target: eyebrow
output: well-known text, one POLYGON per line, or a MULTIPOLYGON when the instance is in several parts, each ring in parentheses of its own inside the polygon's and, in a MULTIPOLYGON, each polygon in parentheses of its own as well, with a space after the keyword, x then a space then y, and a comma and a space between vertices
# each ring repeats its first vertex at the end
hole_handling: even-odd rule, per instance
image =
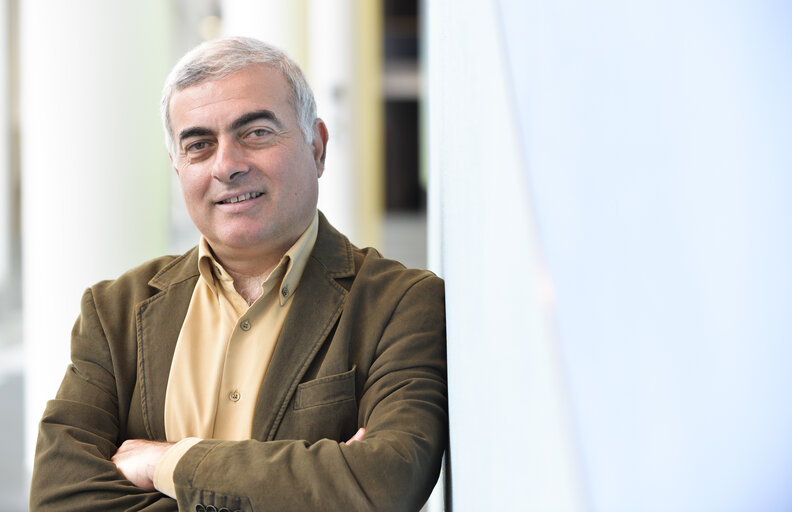
MULTIPOLYGON (((274 123, 278 129, 282 129, 282 124, 275 114, 269 110, 259 110, 244 114, 235 120, 230 127, 231 130, 236 130, 248 124, 258 120, 268 120, 274 123)), ((181 142, 190 137, 214 135, 213 131, 209 129, 201 127, 191 127, 180 132, 179 137, 179 141, 181 142)))
POLYGON ((282 129, 282 125, 280 121, 277 117, 274 112, 265 109, 251 112, 242 115, 231 124, 231 129, 236 130, 252 122, 260 120, 268 120, 274 123, 278 129, 282 129))
POLYGON ((200 136, 212 135, 213 133, 212 131, 206 128, 197 127, 193 127, 184 130, 180 132, 179 137, 179 142, 181 143, 186 139, 191 137, 200 136))

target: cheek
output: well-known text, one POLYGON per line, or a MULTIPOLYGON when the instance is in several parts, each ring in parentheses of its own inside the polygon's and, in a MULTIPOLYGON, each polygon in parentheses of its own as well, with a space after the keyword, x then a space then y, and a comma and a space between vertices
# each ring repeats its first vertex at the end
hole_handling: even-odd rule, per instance
POLYGON ((202 174, 196 169, 192 169, 186 170, 185 168, 179 175, 179 180, 183 195, 187 199, 188 197, 192 198, 198 196, 205 187, 205 179, 202 178, 202 174))
POLYGON ((180 183, 182 195, 188 212, 195 212, 200 211, 203 206, 204 188, 202 181, 192 178, 181 178, 180 183))
POLYGON ((313 160, 303 158, 294 162, 287 168, 288 170, 281 175, 280 178, 285 187, 290 188, 290 193, 295 195, 300 196, 316 188, 318 176, 316 167, 313 164, 313 160))

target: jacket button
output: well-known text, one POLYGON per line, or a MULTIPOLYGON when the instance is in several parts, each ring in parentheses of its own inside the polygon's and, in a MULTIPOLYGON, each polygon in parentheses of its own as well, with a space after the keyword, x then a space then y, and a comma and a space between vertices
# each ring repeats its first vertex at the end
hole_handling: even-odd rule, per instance
POLYGON ((223 507, 219 509, 218 512, 230 512, 229 508, 223 507))
POLYGON ((240 327, 243 331, 247 331, 250 330, 251 326, 250 322, 247 320, 245 320, 241 322, 240 327))
POLYGON ((218 512, 215 506, 211 505, 208 505, 206 508, 206 512, 218 512))
POLYGON ((233 391, 229 393, 229 399, 233 402, 237 402, 241 399, 241 395, 238 390, 233 390, 233 391))
POLYGON ((206 512, 206 509, 203 504, 197 504, 195 507, 195 511, 198 512, 206 512))

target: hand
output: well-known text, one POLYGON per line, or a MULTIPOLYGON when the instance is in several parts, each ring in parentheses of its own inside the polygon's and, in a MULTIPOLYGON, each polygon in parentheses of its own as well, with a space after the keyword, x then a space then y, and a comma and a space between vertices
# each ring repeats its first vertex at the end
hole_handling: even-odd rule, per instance
POLYGON ((359 428, 357 432, 348 440, 344 444, 349 445, 355 442, 361 440, 365 434, 366 430, 365 428, 359 428))
POLYGON ((111 460, 126 479, 141 489, 154 490, 153 480, 156 467, 166 451, 175 443, 160 442, 136 439, 132 439, 123 442, 111 460))

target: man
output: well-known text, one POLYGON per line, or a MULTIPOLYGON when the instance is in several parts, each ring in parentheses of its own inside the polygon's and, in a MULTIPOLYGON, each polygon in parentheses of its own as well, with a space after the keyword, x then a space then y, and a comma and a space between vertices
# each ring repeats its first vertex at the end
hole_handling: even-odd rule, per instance
POLYGON ((250 38, 227 38, 201 44, 179 62, 165 83, 162 110, 169 151, 191 217, 202 234, 199 246, 179 257, 161 257, 86 291, 72 338, 72 361, 55 400, 48 402, 41 424, 31 490, 31 510, 262 511, 419 510, 437 477, 447 429, 443 282, 427 271, 408 270, 371 249, 356 249, 317 212, 318 180, 323 171, 329 131, 316 115, 312 94, 298 66, 274 48, 250 38))

